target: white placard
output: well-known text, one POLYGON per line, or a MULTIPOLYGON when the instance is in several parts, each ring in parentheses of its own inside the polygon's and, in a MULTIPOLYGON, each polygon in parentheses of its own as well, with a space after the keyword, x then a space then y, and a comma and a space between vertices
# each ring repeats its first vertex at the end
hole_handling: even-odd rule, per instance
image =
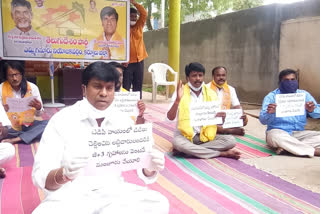
POLYGON ((243 114, 243 110, 241 109, 231 109, 227 110, 221 110, 226 113, 225 122, 224 120, 223 128, 227 128, 242 127, 243 125, 243 121, 244 120, 240 119, 243 114))
POLYGON ((122 113, 126 114, 129 116, 138 116, 139 112, 139 110, 137 106, 137 103, 140 99, 140 92, 115 92, 114 100, 113 103, 115 107, 119 109, 122 113))
POLYGON ((90 160, 88 165, 84 170, 86 175, 101 175, 106 174, 110 171, 124 171, 148 167, 150 164, 150 157, 149 152, 151 151, 153 143, 152 130, 152 126, 151 122, 146 124, 138 125, 134 125, 126 127, 104 129, 106 128, 94 128, 90 130, 88 141, 89 153, 90 160))
POLYGON ((194 103, 190 105, 190 124, 192 127, 197 126, 213 125, 218 124, 222 124, 222 122, 223 122, 221 117, 216 117, 216 115, 220 110, 220 106, 221 106, 220 102, 216 101, 213 101, 209 102, 204 102, 194 103))
POLYGON ((288 94, 277 94, 276 97, 275 101, 277 105, 276 110, 276 117, 286 117, 291 116, 304 115, 305 113, 305 94, 303 93, 290 93, 288 94))
POLYGON ((17 98, 7 98, 7 100, 6 101, 9 107, 8 113, 9 112, 23 112, 30 109, 29 103, 34 99, 37 98, 34 96, 29 96, 31 97, 17 98))

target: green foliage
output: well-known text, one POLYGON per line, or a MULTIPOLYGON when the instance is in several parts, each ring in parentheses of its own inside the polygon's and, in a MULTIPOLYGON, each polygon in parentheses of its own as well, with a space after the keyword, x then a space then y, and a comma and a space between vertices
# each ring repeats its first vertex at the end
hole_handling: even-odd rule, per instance
POLYGON ((248 9, 251 8, 259 6, 263 4, 263 0, 234 0, 233 3, 233 10, 237 11, 238 10, 248 9))
MULTIPOLYGON (((196 14, 200 15, 200 18, 208 18, 212 17, 212 13, 219 14, 229 10, 235 11, 240 10, 251 8, 259 6, 263 4, 263 0, 181 0, 181 13, 180 11, 181 19, 182 23, 184 21, 185 17, 190 15, 195 16, 196 14)), ((137 2, 142 4, 148 11, 148 19, 147 24, 148 30, 152 30, 152 25, 151 27, 150 21, 151 15, 159 20, 160 16, 161 0, 137 0, 137 2), (154 7, 158 8, 158 12, 152 11, 153 6, 154 7)), ((169 9, 169 3, 168 5, 169 0, 165 0, 165 20, 166 26, 168 25, 169 9)))

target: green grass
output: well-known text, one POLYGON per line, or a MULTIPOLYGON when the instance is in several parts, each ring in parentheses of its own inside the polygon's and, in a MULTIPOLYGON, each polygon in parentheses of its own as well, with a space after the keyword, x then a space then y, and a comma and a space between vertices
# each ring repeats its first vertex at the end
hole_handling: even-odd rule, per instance
MULTIPOLYGON (((157 94, 164 95, 166 94, 166 87, 164 86, 158 86, 157 90, 157 94)), ((148 85, 143 85, 142 89, 143 91, 152 93, 152 86, 148 85)))

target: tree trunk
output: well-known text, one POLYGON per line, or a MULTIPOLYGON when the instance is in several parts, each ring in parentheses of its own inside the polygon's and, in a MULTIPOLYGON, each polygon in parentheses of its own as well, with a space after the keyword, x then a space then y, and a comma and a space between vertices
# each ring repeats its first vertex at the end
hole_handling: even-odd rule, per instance
POLYGON ((153 1, 149 0, 147 2, 147 11, 148 13, 146 23, 148 30, 153 30, 153 28, 151 22, 152 6, 152 2, 153 1))

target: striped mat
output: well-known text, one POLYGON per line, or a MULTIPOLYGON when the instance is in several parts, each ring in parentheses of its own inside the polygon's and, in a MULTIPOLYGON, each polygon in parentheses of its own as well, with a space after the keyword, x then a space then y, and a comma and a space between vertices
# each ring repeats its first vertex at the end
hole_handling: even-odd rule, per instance
MULTIPOLYGON (((158 180, 155 184, 149 185, 149 188, 159 191, 169 199, 170 203, 170 213, 243 213, 320 213, 320 195, 304 189, 246 164, 241 161, 225 158, 218 158, 207 160, 179 157, 173 157, 169 152, 166 156, 166 165, 158 180)), ((155 140, 158 147, 164 151, 170 151, 173 134, 176 124, 165 121, 165 115, 168 108, 168 104, 147 104, 146 119, 153 123, 153 131, 155 140)), ((237 144, 236 148, 242 152, 241 159, 248 158, 265 157, 275 154, 266 146, 266 142, 251 135, 236 136, 237 144)), ((127 172, 123 174, 127 181, 138 184, 143 185, 136 177, 135 172, 127 172)))
MULTIPOLYGON (((168 152, 166 156, 166 164, 156 183, 149 185, 149 188, 160 192, 167 197, 170 203, 170 213, 174 214, 201 213, 207 214, 214 213, 320 213, 320 195, 304 189, 239 161, 225 158, 219 158, 206 160, 178 157, 174 157, 168 152)), ((18 144, 16 148, 16 157, 6 164, 7 177, 0 180, 1 208, 1 214, 30 214, 43 198, 43 192, 32 186, 31 174, 34 155, 38 144, 26 145, 18 144)), ((156 144, 162 151, 170 151, 173 132, 176 124, 167 122, 163 119, 168 105, 157 104, 147 104, 146 119, 154 123, 153 130, 156 144)), ((263 157, 273 154, 265 145, 265 142, 252 136, 247 135, 243 137, 237 137, 238 149, 245 153, 242 158, 263 157)), ((124 178, 129 182, 140 185, 144 185, 134 171, 123 172, 124 178)), ((51 109, 44 114, 45 119, 50 118, 56 111, 51 109)))
MULTIPOLYGON (((154 137, 159 140, 160 140, 158 136, 164 139, 169 142, 172 142, 173 137, 173 133, 176 128, 176 122, 171 122, 166 119, 166 113, 168 109, 168 104, 148 104, 147 109, 145 114, 145 118, 149 121, 153 123, 153 129, 154 135, 159 135, 154 137)), ((236 148, 241 152, 241 159, 250 158, 265 157, 276 154, 267 145, 265 141, 248 134, 244 136, 235 136, 236 140, 237 140, 237 144, 236 148)), ((163 147, 165 143, 166 148, 171 147, 172 145, 162 141, 161 140, 160 144, 158 140, 157 144, 163 147)))

